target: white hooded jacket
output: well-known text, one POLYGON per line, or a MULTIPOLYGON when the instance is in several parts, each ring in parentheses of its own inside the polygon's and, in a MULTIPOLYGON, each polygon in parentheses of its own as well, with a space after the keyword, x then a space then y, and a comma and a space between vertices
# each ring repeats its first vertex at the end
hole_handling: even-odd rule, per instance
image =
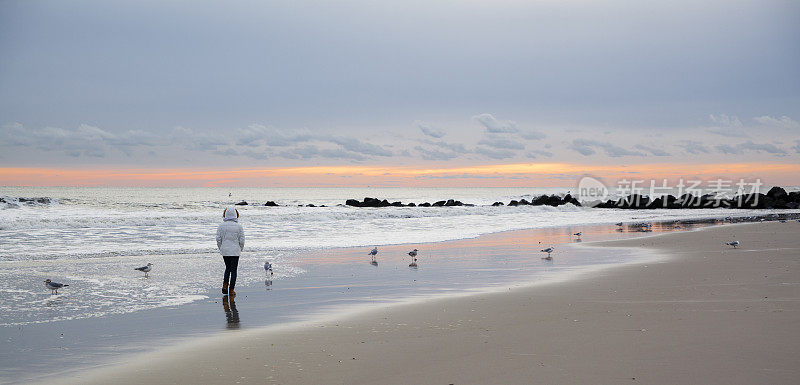
POLYGON ((216 238, 218 248, 223 256, 240 256, 242 250, 243 250, 245 239, 242 226, 238 223, 237 212, 234 207, 228 207, 224 213, 224 221, 218 226, 216 238))

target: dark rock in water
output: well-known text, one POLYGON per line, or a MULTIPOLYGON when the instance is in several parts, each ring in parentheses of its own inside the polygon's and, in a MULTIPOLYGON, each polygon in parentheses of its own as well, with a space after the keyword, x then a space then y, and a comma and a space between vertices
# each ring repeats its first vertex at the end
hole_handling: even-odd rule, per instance
POLYGON ((617 205, 619 208, 630 209, 642 209, 646 208, 650 202, 649 197, 638 194, 632 194, 626 197, 621 198, 617 201, 617 205))
POLYGON ((270 207, 274 207, 279 206, 273 201, 268 201, 263 205, 266 206, 270 207))
POLYGON ((19 203, 34 203, 47 204, 51 203, 51 199, 46 197, 34 198, 30 198, 20 197, 17 199, 19 203))
POLYGON ((788 193, 788 198, 787 198, 789 202, 796 202, 800 203, 800 191, 796 191, 788 193))
POLYGON ((548 200, 548 196, 544 195, 542 195, 532 200, 531 204, 534 205, 539 206, 544 205, 546 204, 548 200))
POLYGON ((409 207, 416 207, 416 204, 412 202, 407 205, 409 207))
POLYGON ((530 205, 530 202, 523 198, 524 199, 519 199, 521 200, 517 203, 520 205, 530 205))
POLYGON ((553 195, 550 196, 546 198, 548 199, 545 201, 545 205, 556 207, 562 204, 564 204, 563 203, 560 197, 553 195))
MULTIPOLYGON (((382 206, 382 201, 376 198, 373 198, 365 197, 361 205, 361 207, 372 207, 376 208, 382 206)), ((387 204, 388 206, 388 201, 387 204)))
POLYGON ((240 201, 242 202, 235 203, 235 205, 248 205, 248 202, 244 201, 240 201))
POLYGON ((515 200, 511 200, 508 205, 509 206, 518 206, 519 204, 519 202, 515 200))
POLYGON ((360 203, 358 200, 352 199, 347 199, 345 204, 348 206, 351 206, 360 207, 360 203))
POLYGON ((446 203, 446 201, 438 201, 434 203, 431 205, 434 207, 443 207, 446 203))
POLYGON ((456 206, 462 206, 465 204, 460 201, 449 199, 445 204, 445 206, 449 207, 456 206))
POLYGON ((308 204, 304 207, 317 207, 313 204, 308 204))
POLYGON ((431 204, 427 202, 426 202, 419 204, 419 207, 431 207, 431 204))
POLYGON ((391 206, 396 207, 403 207, 403 206, 402 202, 398 201, 394 202, 393 203, 392 201, 391 206))
POLYGON ((681 208, 695 208, 699 207, 700 203, 700 198, 688 193, 682 195, 676 200, 676 204, 680 205, 681 208))
POLYGON ((780 187, 777 186, 773 187, 768 191, 766 195, 772 199, 777 201, 778 200, 787 200, 788 195, 785 189, 784 189, 780 187))
POLYGON ((672 195, 667 195, 662 197, 656 198, 651 204, 651 208, 660 208, 677 209, 681 207, 678 202, 677 204, 678 198, 672 195))
POLYGON ((731 207, 737 208, 754 209, 759 209, 770 208, 767 206, 772 206, 772 200, 767 196, 763 194, 757 193, 759 194, 745 194, 737 196, 730 200, 731 204, 731 207))
POLYGON ((505 203, 501 202, 497 201, 499 202, 495 202, 491 205, 494 206, 504 206, 504 204, 505 203))
POLYGON ((565 204, 570 203, 576 206, 580 207, 582 205, 581 204, 577 199, 573 197, 569 194, 566 194, 563 199, 563 203, 565 204))

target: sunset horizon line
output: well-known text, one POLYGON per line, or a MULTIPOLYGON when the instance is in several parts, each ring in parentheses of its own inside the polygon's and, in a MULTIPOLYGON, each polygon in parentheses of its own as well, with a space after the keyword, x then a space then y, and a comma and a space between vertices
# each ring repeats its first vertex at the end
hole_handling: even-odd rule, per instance
POLYGON ((544 163, 518 163, 444 167, 440 166, 373 166, 351 165, 231 168, 207 168, 177 167, 153 169, 117 167, 111 168, 4 167, 0 167, 0 185, 11 187, 35 186, 40 187, 70 186, 75 187, 105 186, 116 187, 349 187, 553 187, 572 185, 582 176, 589 175, 611 181, 623 179, 674 180, 689 178, 702 179, 725 178, 733 179, 746 178, 764 180, 766 184, 800 185, 800 164, 755 162, 697 164, 689 163, 653 163, 629 165, 590 165, 562 162, 544 163))

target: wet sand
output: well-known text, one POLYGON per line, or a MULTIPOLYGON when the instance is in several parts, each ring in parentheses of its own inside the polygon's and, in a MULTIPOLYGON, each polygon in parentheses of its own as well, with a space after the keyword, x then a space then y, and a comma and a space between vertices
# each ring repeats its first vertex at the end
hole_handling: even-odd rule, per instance
MULTIPOLYGON (((233 331, 132 358, 124 364, 81 373, 59 381, 90 383, 202 383, 359 384, 616 383, 796 383, 800 369, 800 222, 722 225, 702 230, 580 246, 585 247, 636 247, 655 256, 648 262, 618 266, 584 274, 571 280, 412 304, 386 306, 343 318, 270 328, 233 331), (723 244, 734 238, 743 244, 736 250, 723 244)), ((614 250, 597 248, 598 254, 614 250)))

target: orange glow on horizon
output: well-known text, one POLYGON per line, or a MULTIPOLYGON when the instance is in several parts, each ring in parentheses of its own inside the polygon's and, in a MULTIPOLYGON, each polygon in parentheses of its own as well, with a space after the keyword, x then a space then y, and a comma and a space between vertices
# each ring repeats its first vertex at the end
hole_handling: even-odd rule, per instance
POLYGON ((267 168, 229 169, 76 169, 21 167, 0 168, 0 185, 13 186, 237 186, 294 187, 376 186, 485 187, 564 186, 573 184, 580 176, 588 174, 609 180, 630 179, 727 178, 760 178, 772 183, 794 185, 800 184, 800 164, 770 163, 683 164, 671 163, 627 165, 591 165, 568 163, 518 163, 516 164, 482 165, 454 167, 370 166, 326 166, 267 168))

